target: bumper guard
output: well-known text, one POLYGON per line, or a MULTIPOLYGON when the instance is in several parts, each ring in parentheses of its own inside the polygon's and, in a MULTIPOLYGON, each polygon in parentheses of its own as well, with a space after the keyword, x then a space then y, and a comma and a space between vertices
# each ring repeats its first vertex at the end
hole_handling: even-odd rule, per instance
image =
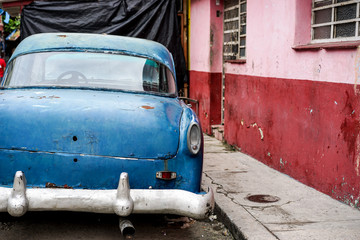
POLYGON ((13 188, 0 187, 0 212, 7 212, 13 216, 22 216, 28 211, 71 211, 101 213, 114 213, 120 216, 124 217, 133 213, 162 214, 173 214, 191 217, 196 219, 200 219, 204 218, 210 214, 214 207, 214 195, 211 187, 207 194, 196 194, 188 191, 180 190, 133 189, 130 190, 128 174, 124 172, 120 175, 118 188, 113 190, 62 189, 40 188, 26 188, 26 179, 23 172, 19 171, 15 173, 13 188))

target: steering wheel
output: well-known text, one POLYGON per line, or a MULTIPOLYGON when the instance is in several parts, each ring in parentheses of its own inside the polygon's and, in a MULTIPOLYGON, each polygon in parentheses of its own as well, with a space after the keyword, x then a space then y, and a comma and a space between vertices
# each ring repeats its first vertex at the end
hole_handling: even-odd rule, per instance
POLYGON ((82 80, 84 80, 86 84, 87 83, 87 79, 85 75, 83 73, 76 71, 66 71, 58 76, 57 81, 58 82, 69 82, 67 83, 76 82, 74 81, 78 82, 82 80), (67 76, 70 75, 70 78, 63 78, 67 76))

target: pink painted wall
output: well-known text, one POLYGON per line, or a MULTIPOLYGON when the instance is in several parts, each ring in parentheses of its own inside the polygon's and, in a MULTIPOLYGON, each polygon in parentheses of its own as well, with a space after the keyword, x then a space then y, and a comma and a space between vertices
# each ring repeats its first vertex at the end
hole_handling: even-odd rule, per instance
POLYGON ((343 51, 345 50, 296 51, 291 48, 295 45, 309 43, 310 39, 311 9, 311 0, 253 0, 247 2, 247 51, 246 56, 247 60, 246 64, 226 64, 226 72, 234 74, 243 74, 255 76, 272 77, 294 79, 304 79, 308 80, 345 83, 354 84, 356 72, 354 67, 356 59, 356 49, 343 51), (341 66, 341 71, 333 71, 340 66, 341 66))
POLYGON ((218 2, 220 4, 216 5, 216 0, 211 0, 210 3, 210 59, 210 70, 211 72, 215 72, 222 73, 223 55, 222 56, 223 40, 223 7, 222 3, 218 2))
POLYGON ((191 0, 191 10, 190 17, 191 21, 190 30, 190 70, 201 71, 206 72, 210 72, 210 0, 191 0))
POLYGON ((223 5, 221 0, 217 6, 216 4, 216 0, 191 0, 191 22, 190 45, 190 70, 206 72, 215 72, 222 73, 222 57, 223 35, 222 33, 223 29, 222 24, 223 26, 223 5), (217 11, 219 11, 219 18, 217 15, 217 11))

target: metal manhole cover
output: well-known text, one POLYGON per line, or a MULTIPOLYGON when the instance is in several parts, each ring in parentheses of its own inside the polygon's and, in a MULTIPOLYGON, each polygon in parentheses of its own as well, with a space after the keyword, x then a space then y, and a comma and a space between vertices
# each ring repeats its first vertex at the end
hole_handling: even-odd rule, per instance
POLYGON ((258 194, 260 195, 251 195, 245 198, 248 199, 250 201, 260 203, 271 203, 279 201, 280 199, 279 197, 268 195, 264 195, 258 194))

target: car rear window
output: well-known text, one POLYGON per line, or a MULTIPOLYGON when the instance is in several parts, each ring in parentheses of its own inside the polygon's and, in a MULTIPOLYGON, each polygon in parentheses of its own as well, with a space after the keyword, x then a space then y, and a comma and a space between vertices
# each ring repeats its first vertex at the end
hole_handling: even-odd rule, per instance
POLYGON ((41 86, 45 87, 49 86, 54 87, 83 87, 96 88, 115 89, 142 92, 149 92, 169 94, 175 94, 176 90, 174 77, 168 68, 161 64, 152 60, 140 57, 109 53, 83 52, 43 52, 39 53, 33 53, 20 56, 13 60, 9 66, 3 87, 22 87, 41 86))

